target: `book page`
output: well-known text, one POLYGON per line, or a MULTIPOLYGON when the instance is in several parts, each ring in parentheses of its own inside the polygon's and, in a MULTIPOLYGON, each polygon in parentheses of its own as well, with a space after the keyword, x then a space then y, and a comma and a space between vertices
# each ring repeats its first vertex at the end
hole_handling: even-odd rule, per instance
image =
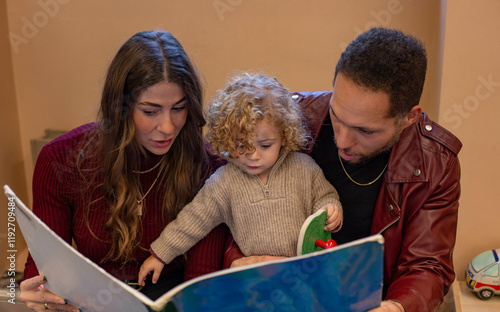
POLYGON ((91 261, 62 239, 48 227, 22 203, 8 186, 4 186, 5 195, 9 198, 14 198, 15 206, 15 215, 27 245, 40 273, 47 277, 47 281, 43 286, 48 290, 66 299, 72 304, 78 307, 83 311, 102 312, 121 312, 125 311, 148 312, 145 304, 152 305, 153 301, 141 293, 119 280, 91 261))

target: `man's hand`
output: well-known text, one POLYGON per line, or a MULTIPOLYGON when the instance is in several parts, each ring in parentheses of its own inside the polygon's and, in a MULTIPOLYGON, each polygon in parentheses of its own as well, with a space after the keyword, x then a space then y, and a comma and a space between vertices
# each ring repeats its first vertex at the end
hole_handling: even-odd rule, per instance
POLYGON ((283 257, 273 256, 264 255, 262 256, 254 256, 244 257, 236 260, 232 262, 231 267, 230 265, 231 268, 245 265, 254 264, 256 263, 268 261, 280 259, 284 259, 287 257, 283 257))
POLYGON ((405 312, 405 310, 403 306, 398 302, 394 301, 382 301, 380 307, 367 311, 370 312, 405 312))

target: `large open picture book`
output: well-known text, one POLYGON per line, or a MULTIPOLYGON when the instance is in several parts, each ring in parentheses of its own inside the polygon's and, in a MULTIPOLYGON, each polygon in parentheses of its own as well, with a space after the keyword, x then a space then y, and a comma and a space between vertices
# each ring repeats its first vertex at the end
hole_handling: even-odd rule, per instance
POLYGON ((130 311, 136 312, 147 311, 260 311, 366 311, 380 305, 382 295, 383 239, 382 235, 376 235, 342 245, 289 258, 223 270, 202 276, 183 283, 172 289, 154 301, 110 274, 91 261, 58 236, 35 215, 23 203, 8 186, 4 186, 4 191, 10 202, 15 203, 15 216, 39 272, 47 277, 46 289, 68 299, 70 303, 85 311, 99 312, 130 311))

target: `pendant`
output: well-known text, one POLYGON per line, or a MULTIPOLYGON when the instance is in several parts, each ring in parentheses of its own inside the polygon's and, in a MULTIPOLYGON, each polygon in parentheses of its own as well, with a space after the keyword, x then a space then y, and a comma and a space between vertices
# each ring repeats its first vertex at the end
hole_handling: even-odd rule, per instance
POLYGON ((138 206, 138 216, 142 216, 142 210, 143 206, 142 205, 142 201, 138 200, 137 202, 138 206))

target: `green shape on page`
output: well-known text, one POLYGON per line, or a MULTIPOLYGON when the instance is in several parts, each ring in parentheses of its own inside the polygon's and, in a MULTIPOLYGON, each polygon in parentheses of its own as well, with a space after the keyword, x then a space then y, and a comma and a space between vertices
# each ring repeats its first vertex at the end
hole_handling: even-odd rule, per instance
POLYGON ((326 226, 327 214, 327 210, 320 209, 315 213, 308 217, 303 224, 301 230, 299 234, 299 239, 297 247, 297 254, 300 255, 307 254, 312 252, 324 250, 322 247, 316 246, 316 240, 319 239, 326 242, 331 238, 331 231, 325 231, 324 228, 326 226))

